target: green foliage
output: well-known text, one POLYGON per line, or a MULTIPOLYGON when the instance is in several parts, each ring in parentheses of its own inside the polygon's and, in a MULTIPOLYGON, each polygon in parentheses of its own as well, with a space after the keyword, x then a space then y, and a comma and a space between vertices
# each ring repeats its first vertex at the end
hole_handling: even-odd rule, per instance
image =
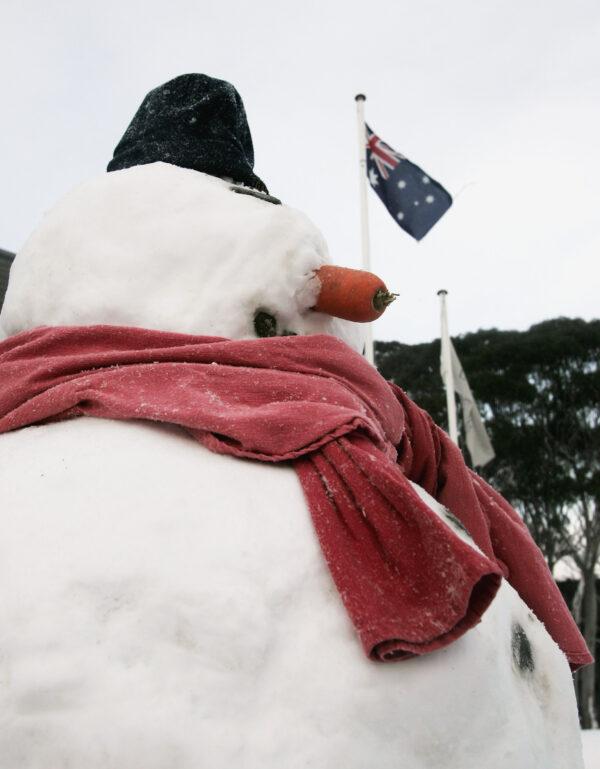
MULTIPOLYGON (((454 339, 456 349, 491 437, 497 457, 480 472, 520 510, 551 566, 563 555, 583 545, 584 532, 577 530, 577 521, 573 519, 573 509, 582 505, 588 509, 588 516, 595 517, 600 495, 600 321, 559 318, 540 323, 523 332, 483 330, 454 339)), ((439 372, 440 341, 411 346, 393 342, 381 342, 376 344, 376 362, 382 374, 398 384, 442 426, 446 423, 445 395, 439 372)))

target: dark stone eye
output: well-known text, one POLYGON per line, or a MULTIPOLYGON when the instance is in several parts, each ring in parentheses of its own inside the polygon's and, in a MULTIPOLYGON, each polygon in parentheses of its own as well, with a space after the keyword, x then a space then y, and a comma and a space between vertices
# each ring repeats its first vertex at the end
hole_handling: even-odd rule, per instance
POLYGON ((533 672, 535 668, 533 652, 531 644, 524 630, 520 624, 517 623, 513 625, 511 643, 513 659, 520 671, 524 673, 533 672))
POLYGON ((275 317, 263 310, 258 310, 254 316, 254 327, 257 336, 263 338, 277 336, 277 322, 275 317))

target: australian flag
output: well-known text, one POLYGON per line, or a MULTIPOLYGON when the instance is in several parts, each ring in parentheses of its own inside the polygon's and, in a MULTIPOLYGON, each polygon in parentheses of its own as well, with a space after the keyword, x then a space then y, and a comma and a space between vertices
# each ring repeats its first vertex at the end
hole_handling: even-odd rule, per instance
POLYGON ((450 207, 453 199, 444 188, 421 169, 381 140, 367 125, 367 172, 370 184, 400 227, 417 240, 421 240, 450 207))

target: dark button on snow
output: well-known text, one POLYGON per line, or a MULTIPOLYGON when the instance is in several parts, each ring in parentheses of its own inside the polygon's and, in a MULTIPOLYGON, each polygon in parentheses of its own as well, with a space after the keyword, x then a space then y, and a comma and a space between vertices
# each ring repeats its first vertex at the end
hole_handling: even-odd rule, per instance
POLYGON ((533 653, 531 644, 523 628, 519 623, 514 623, 512 630, 512 636, 511 643, 513 659, 520 671, 524 674, 534 671, 535 667, 533 653))

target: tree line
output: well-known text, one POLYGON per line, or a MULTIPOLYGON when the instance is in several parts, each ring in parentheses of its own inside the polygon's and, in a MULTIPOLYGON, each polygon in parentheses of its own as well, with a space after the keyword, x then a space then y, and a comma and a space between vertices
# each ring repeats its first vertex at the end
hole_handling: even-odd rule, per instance
MULTIPOLYGON (((573 565, 579 576, 575 590, 562 586, 590 649, 598 655, 598 587, 596 573, 600 560, 600 321, 560 318, 542 322, 525 331, 482 330, 453 339, 454 344, 496 452, 496 458, 478 472, 500 491, 522 515, 552 570, 564 558, 573 565)), ((446 425, 446 399, 440 375, 440 339, 425 344, 407 345, 396 342, 376 342, 374 359, 382 375, 398 384, 445 429, 446 425)), ((582 726, 589 728, 597 725, 600 664, 580 670, 575 679, 582 726)), ((458 438, 467 459, 463 434, 458 438)))

